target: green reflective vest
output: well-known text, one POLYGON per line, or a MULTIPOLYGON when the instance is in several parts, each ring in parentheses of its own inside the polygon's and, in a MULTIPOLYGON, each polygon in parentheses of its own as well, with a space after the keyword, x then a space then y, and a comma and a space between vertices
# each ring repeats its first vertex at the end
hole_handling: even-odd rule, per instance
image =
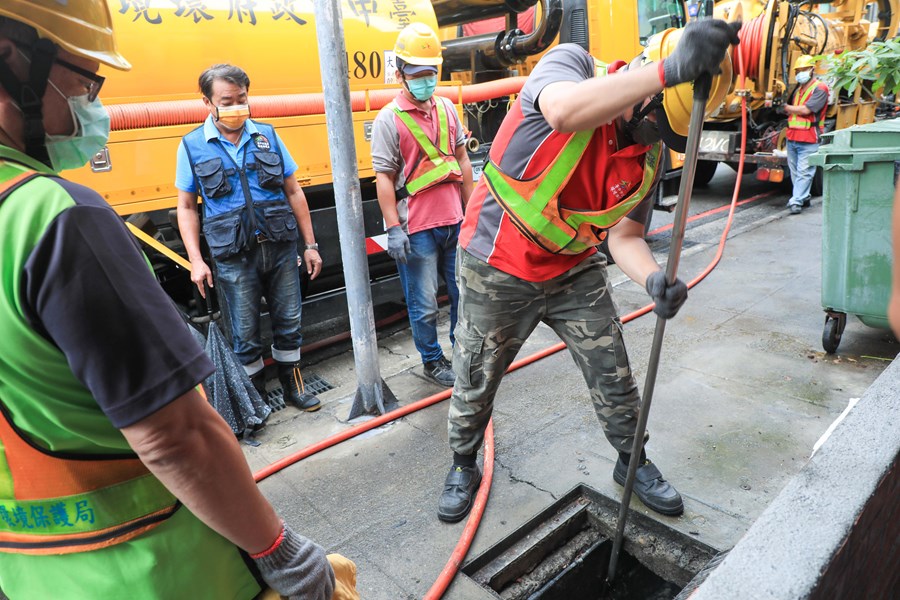
POLYGON ((455 155, 455 149, 451 144, 448 121, 448 102, 439 96, 434 96, 433 100, 437 105, 436 110, 438 117, 439 140, 436 146, 409 113, 401 109, 396 103, 392 101, 392 110, 409 131, 425 155, 414 168, 407 179, 405 186, 407 194, 412 195, 445 182, 462 182, 462 173, 455 155))

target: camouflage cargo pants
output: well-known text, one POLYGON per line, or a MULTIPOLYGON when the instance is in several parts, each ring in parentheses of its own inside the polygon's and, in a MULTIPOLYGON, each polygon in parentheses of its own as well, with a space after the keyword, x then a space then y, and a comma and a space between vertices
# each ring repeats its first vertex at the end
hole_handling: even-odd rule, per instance
POLYGON ((460 293, 459 312, 453 356, 453 366, 457 375, 449 410, 449 443, 453 451, 460 454, 473 454, 480 448, 486 426, 491 416, 495 394, 505 372, 530 334, 541 321, 550 326, 564 341, 587 383, 596 414, 610 443, 618 451, 630 452, 636 425, 640 396, 631 371, 616 308, 607 285, 605 260, 596 254, 560 276, 545 282, 529 282, 503 272, 460 250, 457 256, 457 276, 460 293))

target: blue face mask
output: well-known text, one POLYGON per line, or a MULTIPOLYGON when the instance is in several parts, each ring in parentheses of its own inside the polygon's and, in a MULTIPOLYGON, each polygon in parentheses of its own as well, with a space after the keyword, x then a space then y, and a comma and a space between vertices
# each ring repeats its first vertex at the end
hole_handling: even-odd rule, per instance
POLYGON ((80 168, 105 146, 108 140, 110 131, 110 117, 98 98, 92 102, 88 100, 88 95, 66 97, 53 83, 48 81, 51 86, 67 100, 76 130, 70 135, 45 135, 45 144, 53 169, 58 172, 63 170, 80 168))
POLYGON ((796 79, 799 84, 805 84, 809 82, 811 78, 811 74, 810 71, 801 71, 796 74, 796 79))
POLYGON ((437 75, 431 75, 414 79, 406 79, 407 88, 413 96, 415 98, 420 101, 426 101, 432 96, 436 88, 437 82, 437 75))

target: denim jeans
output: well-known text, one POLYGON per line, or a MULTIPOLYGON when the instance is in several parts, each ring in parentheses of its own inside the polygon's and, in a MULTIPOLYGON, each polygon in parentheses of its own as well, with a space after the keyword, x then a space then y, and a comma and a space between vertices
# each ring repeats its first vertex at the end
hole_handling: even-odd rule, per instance
POLYGON ((259 326, 261 298, 266 298, 270 316, 274 341, 272 351, 274 359, 280 362, 296 362, 300 360, 301 332, 300 328, 301 312, 301 295, 296 242, 269 242, 259 243, 252 241, 249 248, 228 259, 216 261, 218 283, 225 298, 231 323, 234 350, 241 364, 248 368, 249 375, 262 369, 262 345, 259 326))
POLYGON ((407 255, 407 264, 398 261, 398 270, 407 305, 414 343, 424 363, 437 360, 444 356, 438 340, 436 324, 438 312, 437 294, 439 272, 445 281, 450 302, 450 340, 452 345, 455 341, 453 332, 456 325, 459 293, 456 281, 455 270, 458 237, 460 226, 456 224, 421 231, 409 235, 410 251, 407 255))
POLYGON ((804 202, 810 199, 810 191, 816 167, 809 164, 809 156, 818 151, 819 144, 798 142, 787 140, 787 156, 793 189, 792 196, 787 205, 801 206, 804 202))

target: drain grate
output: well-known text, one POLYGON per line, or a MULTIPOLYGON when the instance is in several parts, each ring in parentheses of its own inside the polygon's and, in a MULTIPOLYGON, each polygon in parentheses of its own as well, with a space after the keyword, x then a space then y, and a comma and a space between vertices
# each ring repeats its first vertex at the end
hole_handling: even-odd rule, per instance
POLYGON ((313 373, 314 374, 309 374, 304 377, 304 383, 306 390, 315 395, 317 395, 323 392, 334 389, 334 386, 332 385, 326 380, 318 375, 313 373))
MULTIPOLYGON (((314 395, 318 395, 326 391, 334 389, 333 385, 323 378, 314 373, 312 374, 305 374, 303 377, 304 386, 306 391, 314 395)), ((270 398, 274 396, 279 399, 283 393, 282 387, 278 386, 277 388, 268 391, 268 395, 270 398)))

